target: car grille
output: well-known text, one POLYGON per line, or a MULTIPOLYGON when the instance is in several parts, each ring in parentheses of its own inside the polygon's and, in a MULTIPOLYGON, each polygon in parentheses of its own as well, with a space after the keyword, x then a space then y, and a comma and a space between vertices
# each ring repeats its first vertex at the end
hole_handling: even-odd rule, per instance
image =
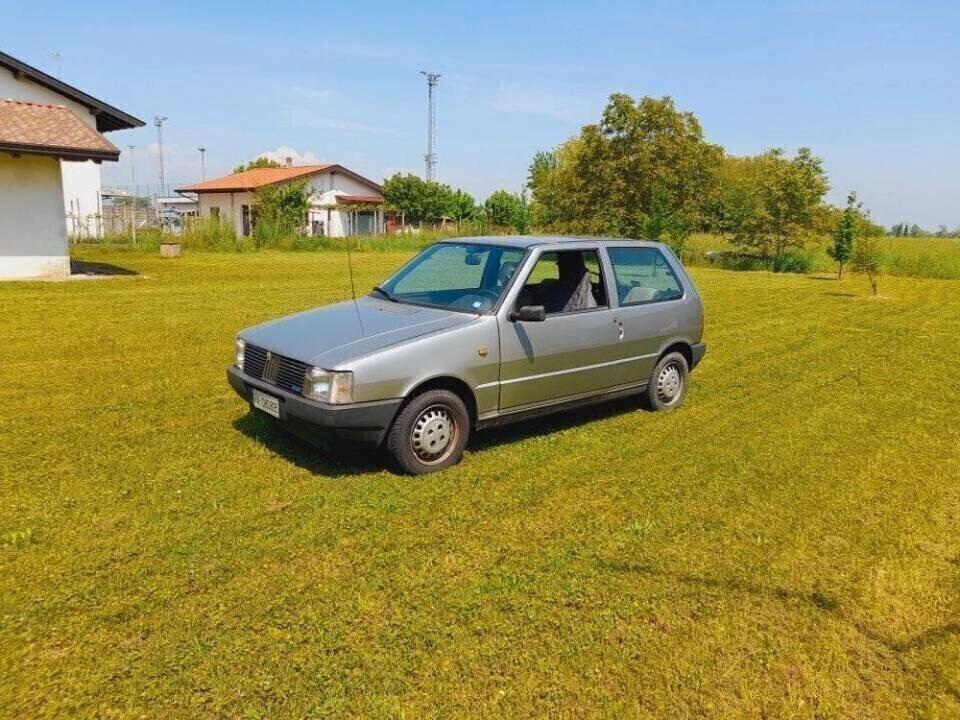
POLYGON ((311 366, 305 363, 272 353, 264 349, 248 343, 244 350, 244 373, 294 393, 301 393, 305 376, 311 366))

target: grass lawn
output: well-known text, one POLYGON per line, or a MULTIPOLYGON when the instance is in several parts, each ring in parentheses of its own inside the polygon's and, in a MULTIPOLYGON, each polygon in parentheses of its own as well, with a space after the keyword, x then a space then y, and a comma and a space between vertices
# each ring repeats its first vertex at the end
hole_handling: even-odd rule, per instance
MULTIPOLYGON (((539 716, 821 718, 958 717, 960 706, 960 281, 883 278, 883 300, 870 300, 866 280, 694 269, 706 306, 708 356, 697 370, 683 410, 653 415, 628 402, 476 435, 462 464, 437 476, 399 477, 371 452, 325 455, 251 417, 224 380, 235 331, 262 320, 341 298, 349 291, 342 253, 191 254, 169 262, 143 254, 84 249, 82 258, 122 266, 137 274, 105 280, 0 284, 0 694, 0 716, 12 718, 437 717, 539 716)), ((358 254, 358 285, 369 287, 405 259, 404 253, 358 254)))

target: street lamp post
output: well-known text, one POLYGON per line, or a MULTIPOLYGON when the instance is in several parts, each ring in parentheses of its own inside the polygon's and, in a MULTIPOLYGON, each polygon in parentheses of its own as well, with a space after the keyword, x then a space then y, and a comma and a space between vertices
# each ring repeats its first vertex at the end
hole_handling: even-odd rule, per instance
POLYGON ((160 193, 162 196, 166 196, 166 191, 164 169, 163 144, 162 137, 162 125, 168 118, 165 116, 155 116, 153 123, 157 127, 159 159, 160 183, 160 193))
POLYGON ((198 149, 201 155, 201 163, 202 181, 205 181, 205 157, 206 147, 199 147, 198 149))
POLYGON ((131 169, 132 211, 132 241, 135 246, 136 244, 137 204, 136 176, 135 172, 134 145, 129 145, 131 169))

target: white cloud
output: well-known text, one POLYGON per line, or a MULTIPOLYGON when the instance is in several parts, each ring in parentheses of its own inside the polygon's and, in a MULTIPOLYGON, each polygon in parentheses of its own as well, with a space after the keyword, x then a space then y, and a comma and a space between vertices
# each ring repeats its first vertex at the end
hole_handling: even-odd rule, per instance
POLYGON ((281 146, 274 150, 270 150, 259 153, 256 157, 262 157, 282 164, 286 163, 287 158, 291 158, 294 165, 306 165, 319 164, 324 162, 311 152, 307 152, 301 153, 295 149, 287 146, 281 146))

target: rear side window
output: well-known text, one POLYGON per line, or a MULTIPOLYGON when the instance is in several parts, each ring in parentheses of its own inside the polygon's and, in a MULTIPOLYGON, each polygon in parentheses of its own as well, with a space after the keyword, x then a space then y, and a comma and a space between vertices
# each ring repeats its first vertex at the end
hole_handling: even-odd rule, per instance
POLYGON ((643 247, 632 248, 626 247, 615 247, 608 250, 614 273, 620 306, 627 306, 678 299, 683 296, 683 287, 663 254, 657 248, 643 247))

